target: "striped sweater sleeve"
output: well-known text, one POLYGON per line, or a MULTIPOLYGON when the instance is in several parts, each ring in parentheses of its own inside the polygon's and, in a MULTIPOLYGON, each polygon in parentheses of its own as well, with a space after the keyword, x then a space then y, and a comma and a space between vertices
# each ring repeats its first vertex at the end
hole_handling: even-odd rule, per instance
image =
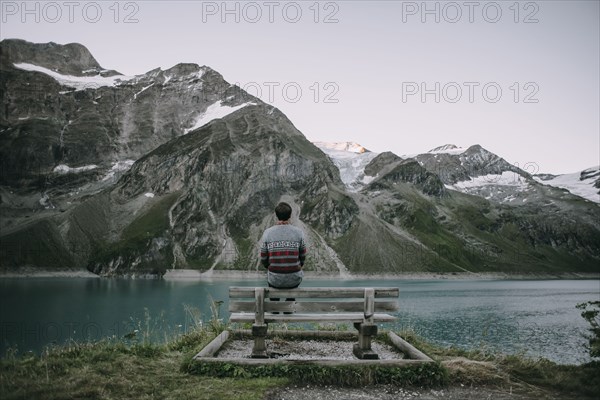
POLYGON ((299 257, 300 265, 303 266, 305 261, 306 256, 306 252, 307 252, 305 243, 304 238, 303 236, 300 241, 299 250, 299 257))
POLYGON ((268 268, 269 264, 269 254, 268 250, 267 243, 264 236, 261 240, 260 254, 260 258, 262 265, 266 268, 268 268))

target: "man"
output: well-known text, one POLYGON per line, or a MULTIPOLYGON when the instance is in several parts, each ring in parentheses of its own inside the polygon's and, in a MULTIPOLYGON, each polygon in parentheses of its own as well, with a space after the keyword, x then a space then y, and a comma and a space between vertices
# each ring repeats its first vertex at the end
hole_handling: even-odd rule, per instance
POLYGON ((306 250, 303 231, 300 229, 291 225, 290 220, 292 209, 288 203, 282 202, 276 206, 275 211, 278 220, 277 224, 265 230, 261 240, 260 258, 262 263, 268 270, 267 280, 269 287, 280 288, 295 288, 299 286, 304 276, 302 269, 306 254, 306 250))

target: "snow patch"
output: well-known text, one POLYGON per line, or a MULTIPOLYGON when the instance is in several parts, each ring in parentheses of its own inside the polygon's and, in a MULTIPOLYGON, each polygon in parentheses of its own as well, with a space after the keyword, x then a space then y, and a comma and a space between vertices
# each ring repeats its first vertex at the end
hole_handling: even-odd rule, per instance
POLYGON ((360 190, 375 178, 363 175, 365 168, 378 154, 367 150, 359 144, 351 142, 334 143, 322 142, 314 142, 314 144, 322 150, 332 161, 337 167, 340 172, 341 179, 349 191, 356 192, 360 190))
POLYGON ((40 197, 39 204, 42 206, 46 209, 54 209, 55 207, 50 200, 49 196, 48 196, 45 192, 41 198, 40 197))
POLYGON ((325 149, 338 151, 356 153, 360 154, 365 153, 370 151, 359 144, 354 142, 313 142, 314 145, 318 147, 325 152, 325 149))
POLYGON ((499 186, 508 186, 522 190, 526 190, 529 185, 524 177, 514 172, 505 171, 500 174, 491 174, 474 177, 468 180, 455 183, 454 185, 445 185, 447 188, 460 191, 465 191, 465 189, 492 185, 499 186))
MULTIPOLYGON (((417 157, 424 154, 431 154, 436 155, 440 154, 457 155, 463 154, 468 148, 459 147, 452 144, 447 144, 449 145, 440 146, 433 149, 425 153, 420 153, 402 154, 400 157, 404 159, 413 158, 417 157)), ((423 162, 417 160, 422 166, 423 162)), ((463 162, 461 159, 461 166, 463 162)))
POLYGON ((149 88, 154 85, 154 82, 149 85, 144 87, 138 92, 134 94, 134 99, 137 99, 137 96, 149 88))
POLYGON ((600 178, 600 166, 596 166, 579 172, 560 175, 548 180, 544 180, 534 175, 535 180, 542 184, 555 187, 566 189, 573 194, 594 202, 600 203, 600 189, 594 187, 595 181, 600 178))
POLYGON ((16 63, 18 64, 13 64, 16 68, 28 71, 34 71, 43 73, 51 77, 64 86, 72 87, 77 90, 94 89, 105 86, 115 86, 122 82, 127 81, 133 78, 122 75, 108 77, 104 77, 100 75, 90 76, 78 76, 64 75, 43 67, 27 63, 16 63))
POLYGON ((468 150, 463 147, 459 147, 453 144, 445 144, 445 145, 437 147, 434 149, 429 150, 428 153, 433 154, 461 154, 468 150))
POLYGON ((135 160, 132 160, 128 159, 126 160, 118 161, 114 163, 109 172, 103 177, 102 181, 105 181, 114 178, 115 174, 119 173, 124 172, 130 169, 133 164, 134 164, 135 160))
POLYGON ((98 168, 98 166, 93 164, 79 167, 76 167, 72 168, 65 164, 60 164, 53 169, 53 172, 61 174, 72 173, 76 173, 91 170, 98 168))
POLYGON ((446 144, 448 145, 439 146, 427 152, 430 154, 445 154, 458 155, 463 153, 468 149, 466 148, 458 147, 458 146, 451 144, 446 144))
POLYGON ((222 105, 222 101, 218 101, 209 106, 203 114, 201 114, 192 127, 184 130, 184 134, 186 134, 205 125, 213 120, 222 118, 246 106, 251 105, 257 105, 251 102, 246 103, 236 106, 230 107, 232 106, 222 105))
POLYGON ((112 171, 119 172, 125 171, 129 170, 134 163, 135 163, 135 160, 134 160, 126 159, 128 160, 119 161, 115 162, 111 168, 112 171))
POLYGON ((198 71, 192 72, 189 75, 190 79, 193 80, 197 79, 201 79, 205 73, 205 69, 204 68, 200 68, 198 71))

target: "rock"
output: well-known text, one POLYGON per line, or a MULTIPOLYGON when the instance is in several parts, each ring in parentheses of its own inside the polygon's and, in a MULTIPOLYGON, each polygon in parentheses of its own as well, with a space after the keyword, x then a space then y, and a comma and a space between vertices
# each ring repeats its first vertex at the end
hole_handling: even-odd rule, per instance
POLYGON ((405 160, 389 152, 373 155, 357 144, 344 144, 342 150, 374 158, 364 166, 360 189, 346 187, 334 162, 306 138, 282 112, 225 81, 221 75, 209 67, 183 63, 166 70, 158 69, 130 78, 102 68, 83 45, 34 44, 18 40, 0 41, 2 104, 0 111, 0 206, 2 210, 0 252, 1 268, 86 269, 101 275, 161 276, 167 269, 228 270, 258 271, 258 241, 265 228, 274 223, 273 208, 281 199, 289 202, 294 208, 293 222, 305 231, 310 248, 305 270, 311 273, 371 273, 496 271, 514 273, 597 272, 600 250, 600 207, 561 189, 539 184, 526 172, 477 145, 462 149, 447 145, 405 160))

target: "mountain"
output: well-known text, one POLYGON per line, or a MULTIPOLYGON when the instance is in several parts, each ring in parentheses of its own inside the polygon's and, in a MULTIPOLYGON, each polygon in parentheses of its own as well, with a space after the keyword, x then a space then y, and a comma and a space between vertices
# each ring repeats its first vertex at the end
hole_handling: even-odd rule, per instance
POLYGON ((116 74, 107 79, 99 74, 84 76, 91 67, 104 71, 95 61, 66 68, 63 64, 64 54, 74 48, 81 51, 82 45, 33 44, 21 41, 4 40, 0 44, 2 55, 2 99, 4 112, 0 119, 2 242, 3 267, 87 268, 101 274, 161 273, 169 267, 206 269, 227 268, 243 264, 245 268, 255 268, 254 237, 248 242, 249 229, 264 229, 272 220, 272 204, 285 194, 305 221, 320 230, 308 234, 315 249, 320 249, 319 263, 314 269, 340 269, 338 260, 321 235, 337 236, 343 233, 351 222, 355 204, 345 193, 337 170, 325 155, 307 141, 281 112, 223 80, 222 76, 208 67, 180 64, 165 71, 158 69, 131 78, 116 74), (44 55, 42 65, 36 65, 21 56, 37 46, 44 55))
MULTIPOLYGON (((403 231, 435 253, 437 267, 442 271, 443 261, 449 261, 448 269, 473 271, 490 270, 516 272, 570 269, 569 263, 583 269, 598 272, 596 251, 600 248, 600 206, 560 189, 541 184, 527 173, 478 145, 462 148, 452 145, 444 145, 425 153, 400 157, 390 152, 379 153, 363 168, 359 155, 355 155, 357 169, 353 174, 369 182, 359 193, 367 197, 369 205, 380 219, 403 231)), ((349 151, 345 158, 352 157, 349 151)))
POLYGON ((308 272, 345 275, 357 273, 454 272, 496 271, 514 273, 597 272, 600 250, 599 205, 542 183, 478 145, 463 149, 447 145, 424 154, 400 157, 390 152, 376 154, 355 143, 310 143, 282 112, 230 84, 209 67, 186 63, 130 77, 102 68, 82 45, 35 44, 17 40, 0 41, 1 55, 0 172, 0 269, 87 269, 100 275, 161 275, 170 269, 194 269, 209 274, 216 270, 262 271, 257 259, 257 243, 264 229, 274 223, 273 207, 280 200, 288 201, 294 209, 294 223, 306 232, 310 255, 305 267, 308 272))
POLYGON ((551 186, 565 189, 574 194, 595 202, 600 204, 600 166, 597 166, 575 173, 559 175, 539 174, 534 176, 534 179, 543 184, 551 186))
POLYGON ((360 154, 371 152, 359 144, 355 142, 313 142, 314 145, 325 151, 325 150, 330 151, 347 152, 360 154))
POLYGON ((102 68, 86 47, 77 43, 72 43, 65 45, 60 45, 52 42, 43 44, 33 43, 18 39, 2 40, 1 66, 3 70, 11 69, 11 64, 29 63, 33 65, 47 69, 61 75, 82 77, 100 75, 104 77, 108 77, 121 74, 115 71, 102 68))
POLYGON ((354 192, 359 190, 370 181, 369 177, 365 176, 364 171, 365 168, 377 154, 369 151, 357 143, 351 142, 335 142, 331 143, 325 142, 314 142, 313 144, 327 154, 332 161, 337 167, 340 172, 341 179, 346 186, 348 190, 354 192))

